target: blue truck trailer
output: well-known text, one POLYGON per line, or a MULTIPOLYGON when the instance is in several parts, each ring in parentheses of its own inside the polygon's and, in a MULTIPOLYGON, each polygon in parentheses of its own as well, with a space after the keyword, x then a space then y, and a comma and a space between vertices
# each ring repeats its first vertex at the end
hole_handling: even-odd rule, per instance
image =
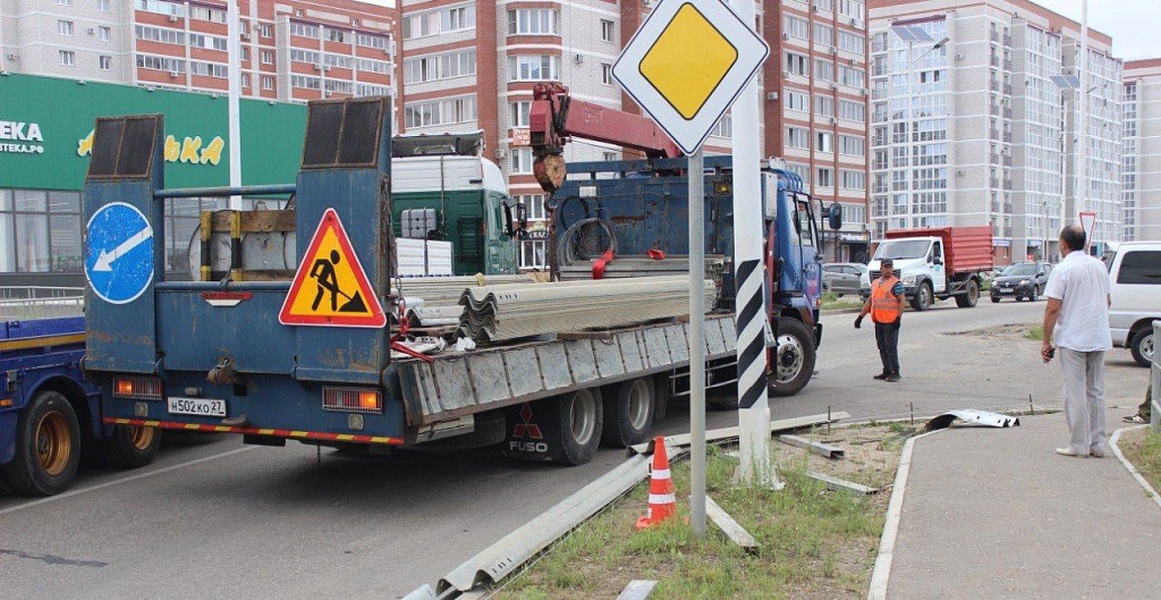
MULTIPOLYGON (((89 288, 85 369, 100 391, 102 421, 109 425, 236 433, 249 444, 284 445, 288 440, 355 451, 377 452, 400 446, 481 446, 498 444, 513 457, 578 465, 591 459, 600 443, 622 446, 648 439, 654 417, 663 414, 670 396, 688 388, 688 324, 679 318, 644 321, 603 331, 575 332, 563 321, 551 334, 419 357, 394 352, 400 329, 392 320, 404 292, 396 286, 389 98, 370 97, 310 102, 301 170, 294 185, 207 189, 166 189, 161 165, 164 122, 160 115, 99 119, 84 198, 86 222, 85 270, 89 288), (227 276, 199 281, 167 281, 162 262, 166 204, 206 196, 292 194, 296 197, 294 213, 276 218, 241 210, 228 213, 232 236, 290 225, 296 231, 294 276, 275 277, 247 271, 235 252, 227 276)), ((817 295, 821 288, 811 201, 792 176, 770 172, 766 221, 778 238, 768 251, 781 267, 772 274, 768 311, 773 321, 790 314, 801 324, 797 336, 811 354, 788 354, 787 362, 809 377, 817 336, 817 295)), ((736 339, 730 285, 722 285, 723 307, 705 316, 706 357, 718 367, 712 386, 725 387, 735 380, 736 339)), ((727 244, 729 215, 720 192, 713 205, 720 245, 727 244)), ((666 218, 681 219, 683 197, 658 197, 650 187, 646 202, 673 200, 666 218)), ((684 175, 656 172, 673 191, 685 188, 684 175)), ((727 184, 728 167, 720 164, 720 176, 706 185, 727 184)), ((584 284, 568 288, 578 297, 585 296, 584 284)), ((627 176, 621 183, 636 185, 642 180, 627 176)))
POLYGON ((83 458, 86 463, 104 463, 125 468, 142 466, 151 462, 157 450, 160 436, 153 428, 102 424, 98 390, 81 370, 85 347, 85 325, 83 317, 61 317, 48 319, 0 321, 0 487, 22 495, 51 495, 66 490, 83 458))

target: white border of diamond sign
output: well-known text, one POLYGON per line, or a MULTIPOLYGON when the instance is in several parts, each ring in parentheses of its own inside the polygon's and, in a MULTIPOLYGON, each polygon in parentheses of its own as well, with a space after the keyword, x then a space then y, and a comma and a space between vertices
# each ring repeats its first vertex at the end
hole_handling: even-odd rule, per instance
POLYGON ((624 49, 612 69, 612 74, 625 90, 666 132, 687 155, 691 155, 704 143, 710 132, 755 74, 770 53, 769 46, 726 5, 718 0, 661 0, 624 49), (685 119, 640 72, 640 64, 683 6, 688 4, 702 14, 734 47, 738 54, 738 58, 712 92, 692 119, 685 119))

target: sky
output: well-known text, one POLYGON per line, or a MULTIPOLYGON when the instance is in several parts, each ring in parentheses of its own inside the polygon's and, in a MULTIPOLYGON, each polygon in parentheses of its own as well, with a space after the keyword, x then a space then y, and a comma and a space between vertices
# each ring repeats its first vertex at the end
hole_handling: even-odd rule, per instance
MULTIPOLYGON (((1161 20, 1161 4, 1156 0, 1088 0, 1088 26, 1113 37, 1113 55, 1119 58, 1130 60, 1144 58, 1161 58, 1161 37, 1158 33, 1157 23, 1161 20)), ((1042 6, 1079 22, 1082 14, 1082 0, 1031 0, 1042 6)))

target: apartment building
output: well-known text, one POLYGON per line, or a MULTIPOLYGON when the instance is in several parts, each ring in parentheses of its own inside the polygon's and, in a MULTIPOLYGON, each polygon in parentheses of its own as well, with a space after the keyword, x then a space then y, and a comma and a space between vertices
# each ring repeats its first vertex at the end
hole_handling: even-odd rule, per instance
MULTIPOLYGON (((28 0, 0 3, 0 70, 102 82, 135 84, 163 89, 225 93, 228 89, 228 33, 226 0, 28 0)), ((394 9, 354 0, 239 0, 241 92, 246 97, 291 101, 358 95, 392 94, 394 65, 394 9)))
POLYGON ((1161 240, 1161 58, 1125 61, 1122 104, 1123 108, 1122 184, 1123 240, 1161 240))
POLYGON ((1057 235, 1064 222, 1075 222, 1080 211, 1093 210, 1099 213, 1094 242, 1116 241, 1121 238, 1120 189, 1120 60, 1111 56, 1111 37, 1090 29, 1086 67, 1088 128, 1086 137, 1086 192, 1077 199, 1077 146, 1066 142, 1082 139, 1073 133, 1080 118, 1075 90, 1054 82, 1053 76, 1077 75, 1081 25, 1026 0, 870 0, 872 148, 871 152, 873 237, 880 240, 887 230, 952 225, 991 225, 996 262, 1059 258, 1057 235))
MULTIPOLYGON (((869 155, 868 148, 868 48, 866 8, 862 0, 787 0, 766 3, 762 19, 764 34, 773 51, 763 68, 765 129, 762 137, 766 155, 783 158, 785 167, 801 176, 811 194, 829 205, 837 201, 843 207, 844 225, 837 235, 840 243, 827 246, 827 260, 843 261, 866 258, 870 236, 867 217, 869 155)), ((832 233, 826 229, 828 244, 832 233)))

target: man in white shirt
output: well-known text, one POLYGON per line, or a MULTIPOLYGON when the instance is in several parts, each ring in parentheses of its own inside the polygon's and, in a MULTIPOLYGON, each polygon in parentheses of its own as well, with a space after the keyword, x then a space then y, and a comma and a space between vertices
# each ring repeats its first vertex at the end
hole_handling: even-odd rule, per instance
POLYGON ((1044 293, 1048 300, 1044 316, 1042 358, 1047 363, 1054 355, 1053 340, 1059 349, 1062 367, 1065 413, 1070 432, 1069 446, 1056 449, 1057 453, 1066 456, 1086 456, 1103 457, 1108 449, 1105 427, 1104 353, 1112 348, 1108 317, 1109 298, 1109 272, 1101 261, 1085 253, 1085 233, 1081 227, 1072 225, 1064 228, 1059 236, 1063 259, 1052 271, 1044 293))

